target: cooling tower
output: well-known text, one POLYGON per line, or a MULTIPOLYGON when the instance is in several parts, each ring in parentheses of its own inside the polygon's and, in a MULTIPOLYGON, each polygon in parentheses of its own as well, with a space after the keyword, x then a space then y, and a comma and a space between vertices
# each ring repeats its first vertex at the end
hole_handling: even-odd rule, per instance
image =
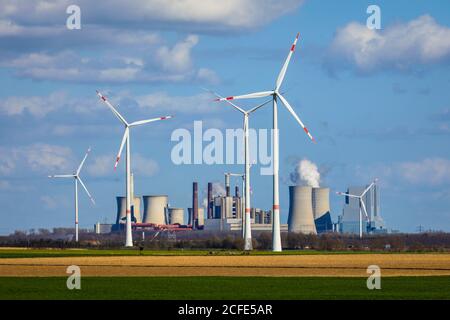
POLYGON ((314 219, 312 204, 312 187, 296 186, 289 186, 290 198, 289 214, 288 223, 288 232, 296 232, 306 234, 317 234, 314 219))
MULTIPOLYGON (((125 223, 126 213, 126 197, 124 197, 118 196, 117 198, 116 196, 117 204, 117 211, 116 224, 123 223, 125 223)), ((141 219, 140 210, 141 198, 136 196, 135 198, 134 196, 133 210, 132 212, 134 217, 138 223, 142 222, 141 219)))
POLYGON ((170 224, 177 224, 184 225, 184 209, 182 208, 169 208, 169 218, 170 224))
POLYGON ((198 210, 198 226, 204 226, 204 209, 203 207, 199 207, 198 210))
POLYGON ((144 214, 143 223, 166 224, 165 213, 165 209, 168 204, 168 195, 152 195, 150 196, 143 196, 144 202, 144 214))
POLYGON ((312 205, 314 217, 314 219, 318 219, 320 218, 324 215, 330 212, 329 195, 329 188, 313 188, 312 191, 312 205))

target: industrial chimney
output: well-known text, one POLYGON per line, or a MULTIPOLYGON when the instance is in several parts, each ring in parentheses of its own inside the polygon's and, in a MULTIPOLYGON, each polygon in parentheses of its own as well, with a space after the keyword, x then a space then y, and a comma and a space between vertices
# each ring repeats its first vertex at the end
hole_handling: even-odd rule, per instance
POLYGON ((212 219, 213 217, 213 206, 212 191, 212 187, 213 187, 211 182, 209 182, 208 185, 207 203, 207 215, 208 219, 212 219))
POLYGON ((230 175, 226 173, 225 176, 225 183, 226 193, 226 197, 230 197, 230 175))
POLYGON ((306 234, 317 234, 314 218, 313 210, 312 205, 312 188, 304 186, 289 186, 290 198, 289 214, 288 223, 288 232, 296 232, 306 234))
POLYGON ((192 207, 193 211, 193 218, 192 225, 193 229, 196 229, 198 225, 198 184, 197 182, 193 182, 193 203, 192 207))

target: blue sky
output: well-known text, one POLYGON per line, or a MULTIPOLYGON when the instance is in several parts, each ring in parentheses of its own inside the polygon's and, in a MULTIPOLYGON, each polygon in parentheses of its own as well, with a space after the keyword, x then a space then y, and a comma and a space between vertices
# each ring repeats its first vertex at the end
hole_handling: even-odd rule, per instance
MULTIPOLYGON (((97 221, 114 221, 116 210, 115 196, 124 192, 124 163, 114 173, 113 166, 122 133, 122 126, 95 94, 96 89, 103 91, 129 120, 174 114, 173 120, 136 129, 132 133, 132 147, 136 194, 168 194, 172 205, 185 208, 190 205, 192 180, 197 180, 203 193, 208 181, 222 182, 224 171, 242 171, 240 165, 174 165, 169 156, 175 143, 170 141, 171 132, 178 128, 192 128, 194 120, 202 120, 205 127, 224 129, 241 127, 241 117, 225 105, 213 103, 201 87, 208 87, 224 95, 238 94, 271 89, 296 33, 300 31, 301 37, 283 85, 287 98, 319 142, 313 145, 285 109, 280 108, 280 162, 282 223, 287 220, 289 175, 298 160, 306 158, 318 165, 321 175, 321 185, 342 191, 351 185, 368 183, 375 177, 380 178, 382 215, 390 228, 414 232, 419 224, 428 229, 450 230, 450 67, 450 3, 441 1, 306 1, 243 0, 220 3, 213 1, 150 1, 104 2, 55 0, 51 2, 8 0, 0 2, 0 183, 0 234, 40 227, 73 226, 73 186, 71 181, 51 181, 47 174, 72 173, 89 145, 93 150, 81 175, 98 203, 94 208, 84 194, 80 194, 80 226, 89 228, 97 221), (81 30, 66 30, 66 7, 75 3, 81 7, 81 30), (366 28, 367 6, 376 3, 381 9, 381 31, 366 28)), ((256 207, 271 208, 271 176, 260 176, 257 167, 252 170, 253 202, 256 207)), ((250 126, 257 128, 271 128, 271 109, 266 108, 253 115, 250 126)), ((342 211, 343 200, 331 195, 333 219, 342 211)), ((252 107, 258 101, 243 101, 242 106, 252 107)))

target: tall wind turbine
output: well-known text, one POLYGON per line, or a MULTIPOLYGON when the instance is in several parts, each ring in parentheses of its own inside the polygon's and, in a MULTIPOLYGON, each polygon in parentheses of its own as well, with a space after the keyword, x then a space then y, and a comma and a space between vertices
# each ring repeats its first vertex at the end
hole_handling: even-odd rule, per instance
MULTIPOLYGON (((238 106, 229 100, 225 100, 238 111, 242 113, 244 118, 243 122, 244 140, 244 145, 245 173, 244 177, 245 185, 245 197, 244 195, 245 202, 244 239, 244 250, 249 251, 253 249, 252 245, 251 228, 250 214, 251 210, 250 197, 250 167, 249 138, 249 115, 251 114, 271 101, 271 99, 247 111, 238 106)), ((220 99, 224 99, 216 93, 213 93, 220 99)))
POLYGON ((125 247, 133 247, 131 221, 131 166, 130 141, 130 128, 141 125, 161 120, 164 120, 172 118, 172 116, 167 116, 149 119, 145 120, 141 120, 130 123, 128 123, 125 119, 112 105, 107 99, 107 98, 98 91, 97 90, 97 94, 100 98, 110 109, 117 118, 121 121, 125 128, 124 134, 119 149, 114 167, 116 169, 124 146, 126 142, 126 238, 125 247))
POLYGON ((370 217, 367 212, 365 202, 364 204, 364 199, 363 199, 367 192, 376 184, 377 180, 376 178, 360 195, 354 195, 347 193, 340 192, 336 192, 336 194, 344 196, 353 198, 358 199, 359 203, 359 235, 361 239, 362 237, 363 232, 362 221, 362 213, 363 211, 367 222, 370 222, 370 217))
POLYGON ((87 188, 81 179, 80 174, 80 172, 87 158, 89 153, 92 150, 89 147, 83 159, 77 169, 73 174, 57 175, 50 175, 47 177, 52 178, 74 178, 75 192, 75 241, 78 242, 79 225, 78 216, 78 182, 80 183, 93 204, 95 204, 95 202, 93 198, 89 192, 87 188))
POLYGON ((288 102, 279 91, 282 84, 291 58, 296 46, 300 34, 297 34, 286 59, 276 80, 275 86, 274 90, 253 93, 216 99, 216 101, 226 101, 240 99, 244 99, 259 98, 271 96, 273 100, 273 152, 274 156, 273 163, 273 211, 272 234, 272 247, 273 251, 282 251, 281 241, 280 226, 279 188, 279 143, 278 120, 278 112, 277 101, 279 99, 303 129, 310 139, 315 143, 314 139, 294 110, 288 102))

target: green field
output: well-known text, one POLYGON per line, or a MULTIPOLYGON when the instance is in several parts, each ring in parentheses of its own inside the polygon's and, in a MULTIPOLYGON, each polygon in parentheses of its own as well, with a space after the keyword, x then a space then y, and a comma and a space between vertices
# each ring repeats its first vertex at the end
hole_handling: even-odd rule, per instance
MULTIPOLYGON (((420 254, 429 252, 394 252, 382 251, 378 252, 364 251, 326 251, 304 250, 285 250, 281 252, 263 251, 259 251, 255 250, 250 252, 245 252, 238 250, 184 250, 180 249, 168 250, 144 250, 140 252, 139 249, 118 249, 114 250, 108 249, 0 249, 0 258, 38 258, 47 257, 71 257, 94 256, 136 256, 140 255, 149 256, 176 256, 180 255, 195 256, 218 255, 304 255, 327 254, 391 254, 414 253, 420 254)), ((432 252, 437 254, 440 252, 432 252)), ((442 254, 446 254, 444 251, 442 254)))
POLYGON ((0 299, 151 299, 172 299, 176 300, 193 299, 212 299, 216 300, 229 299, 234 300, 257 299, 285 299, 289 300, 310 299, 450 299, 450 277, 387 277, 382 279, 382 290, 367 290, 366 285, 366 278, 310 277, 289 278, 285 277, 252 277, 248 278, 238 277, 116 277, 82 277, 81 282, 81 290, 67 290, 65 277, 37 278, 0 277, 0 299))

